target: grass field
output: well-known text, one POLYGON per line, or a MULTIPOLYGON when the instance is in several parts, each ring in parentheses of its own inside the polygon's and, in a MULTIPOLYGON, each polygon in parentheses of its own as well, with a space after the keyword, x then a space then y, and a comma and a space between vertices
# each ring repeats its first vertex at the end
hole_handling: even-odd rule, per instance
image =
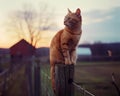
POLYGON ((116 74, 115 75, 115 77, 117 84, 119 87, 120 89, 120 62, 78 62, 76 66, 75 67, 75 82, 76 82, 81 85, 86 89, 92 93, 97 96, 118 96, 117 92, 115 88, 112 83, 112 73, 116 74))
MULTIPOLYGON (((80 85, 96 96, 118 96, 117 92, 115 88, 112 83, 112 79, 111 77, 113 72, 114 72, 116 81, 120 89, 120 62, 78 62, 75 66, 75 79, 74 81, 78 83, 80 85)), ((26 85, 26 78, 24 73, 25 69, 23 68, 17 73, 16 74, 18 78, 15 79, 13 84, 7 92, 8 95, 6 96, 27 96, 26 90, 27 92, 26 85)), ((43 71, 44 70, 49 76, 49 66, 47 65, 41 67, 43 71)), ((83 95, 79 95, 79 91, 76 89, 75 88, 76 94, 75 96, 81 96, 83 95)), ((42 79, 45 83, 44 77, 42 77, 42 79)), ((48 82, 49 81, 50 83, 50 80, 46 81, 48 82)), ((47 84, 48 88, 50 87, 47 84)), ((41 83, 43 83, 42 81, 41 83)))

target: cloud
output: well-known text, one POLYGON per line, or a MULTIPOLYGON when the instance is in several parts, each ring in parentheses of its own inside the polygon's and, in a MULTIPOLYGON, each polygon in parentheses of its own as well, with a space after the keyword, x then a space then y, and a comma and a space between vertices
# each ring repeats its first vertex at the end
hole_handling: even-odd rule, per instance
MULTIPOLYGON (((84 13, 83 16, 85 18, 83 18, 85 22, 85 24, 89 24, 94 23, 104 22, 104 21, 112 19, 116 14, 117 13, 116 10, 117 9, 117 10, 120 9, 120 7, 118 7, 116 8, 107 10, 94 10, 87 13, 84 13)), ((119 11, 118 10, 118 12, 119 12, 119 11)))
POLYGON ((83 22, 85 21, 85 23, 83 23, 83 39, 87 39, 89 42, 89 40, 92 41, 96 41, 111 42, 120 42, 120 35, 119 37, 120 31, 120 7, 115 7, 117 8, 113 8, 108 10, 98 10, 92 11, 88 13, 83 14, 83 18, 85 15, 85 19, 84 17, 83 22))
POLYGON ((111 9, 105 12, 106 11, 98 11, 94 14, 93 12, 90 16, 88 15, 90 19, 91 17, 91 21, 94 21, 90 23, 89 22, 90 26, 96 26, 96 28, 102 28, 100 29, 104 30, 108 31, 106 30, 111 31, 120 31, 119 24, 120 26, 120 7, 116 7, 116 8, 111 9))

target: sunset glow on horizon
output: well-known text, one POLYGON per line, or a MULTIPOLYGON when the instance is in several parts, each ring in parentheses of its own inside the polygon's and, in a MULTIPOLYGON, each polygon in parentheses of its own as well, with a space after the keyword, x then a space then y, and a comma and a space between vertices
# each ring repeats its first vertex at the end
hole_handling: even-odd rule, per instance
MULTIPOLYGON (((50 44, 52 37, 57 33, 55 32, 45 31, 47 32, 41 32, 40 35, 40 41, 38 42, 36 47, 38 48, 41 47, 49 47, 50 45, 50 44), (48 36, 48 34, 49 34, 49 35, 48 36)), ((21 40, 22 39, 20 39, 16 37, 16 40, 15 37, 13 41, 11 36, 11 39, 10 37, 6 38, 4 36, 0 35, 0 40, 1 38, 2 42, 0 42, 0 48, 9 48, 21 40), (7 42, 8 41, 10 42, 7 42), (2 45, 2 46, 1 47, 1 45, 2 45)))
MULTIPOLYGON (((82 26, 82 30, 83 32, 80 40, 80 44, 83 43, 105 42, 105 43, 116 42, 120 42, 120 36, 118 35, 120 32, 120 27, 119 29, 120 21, 120 0, 108 1, 110 0, 103 0, 99 1, 93 0, 91 2, 88 0, 81 1, 77 0, 78 1, 66 0, 43 0, 35 0, 37 1, 31 0, 8 0, 0 1, 0 43, 0 48, 9 48, 20 40, 15 33, 16 32, 8 32, 10 31, 5 29, 6 27, 5 22, 8 18, 10 12, 11 14, 13 11, 21 9, 24 4, 27 4, 33 7, 35 7, 36 10, 39 10, 40 6, 41 6, 45 3, 47 5, 48 9, 52 9, 53 10, 55 14, 55 19, 53 16, 53 19, 55 22, 57 26, 57 28, 55 25, 55 28, 46 32, 41 32, 40 35, 40 41, 37 45, 37 47, 49 47, 50 43, 51 40, 56 33, 57 32, 62 29, 64 28, 64 23, 63 25, 64 18, 67 13, 67 9, 68 7, 71 11, 75 11, 77 9, 75 8, 80 8, 82 13, 83 22, 82 26)), ((46 15, 50 15, 49 13, 46 15)))

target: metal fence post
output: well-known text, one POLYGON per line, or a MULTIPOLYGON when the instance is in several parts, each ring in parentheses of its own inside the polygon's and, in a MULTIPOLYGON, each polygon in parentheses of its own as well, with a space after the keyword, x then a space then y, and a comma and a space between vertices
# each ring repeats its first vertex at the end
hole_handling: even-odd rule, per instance
POLYGON ((55 69, 55 76, 56 90, 56 96, 74 96, 74 87, 72 83, 73 82, 74 74, 74 65, 73 64, 71 65, 60 64, 56 64, 55 69))

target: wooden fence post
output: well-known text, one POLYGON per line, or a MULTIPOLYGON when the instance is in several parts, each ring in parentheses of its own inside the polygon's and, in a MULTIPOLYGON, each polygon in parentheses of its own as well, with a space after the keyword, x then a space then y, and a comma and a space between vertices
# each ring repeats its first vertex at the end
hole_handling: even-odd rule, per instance
POLYGON ((74 87, 72 83, 73 82, 74 74, 74 65, 73 64, 71 65, 60 64, 56 64, 55 69, 55 76, 56 90, 56 96, 74 96, 74 87))
POLYGON ((36 61, 36 63, 34 67, 34 96, 41 96, 41 82, 40 69, 40 65, 39 61, 36 61))
POLYGON ((29 59, 26 63, 26 72, 27 84, 28 96, 34 96, 33 93, 33 88, 32 84, 33 86, 32 81, 32 64, 30 60, 29 59))
POLYGON ((7 92, 6 94, 7 86, 7 80, 8 74, 8 70, 6 70, 3 76, 4 76, 4 81, 3 82, 5 83, 3 83, 2 96, 6 96, 7 92))
POLYGON ((26 73, 27 77, 28 89, 28 96, 41 96, 41 78, 40 74, 41 76, 40 71, 40 64, 39 60, 37 60, 34 58, 31 59, 26 62, 27 63, 26 66, 26 73))

